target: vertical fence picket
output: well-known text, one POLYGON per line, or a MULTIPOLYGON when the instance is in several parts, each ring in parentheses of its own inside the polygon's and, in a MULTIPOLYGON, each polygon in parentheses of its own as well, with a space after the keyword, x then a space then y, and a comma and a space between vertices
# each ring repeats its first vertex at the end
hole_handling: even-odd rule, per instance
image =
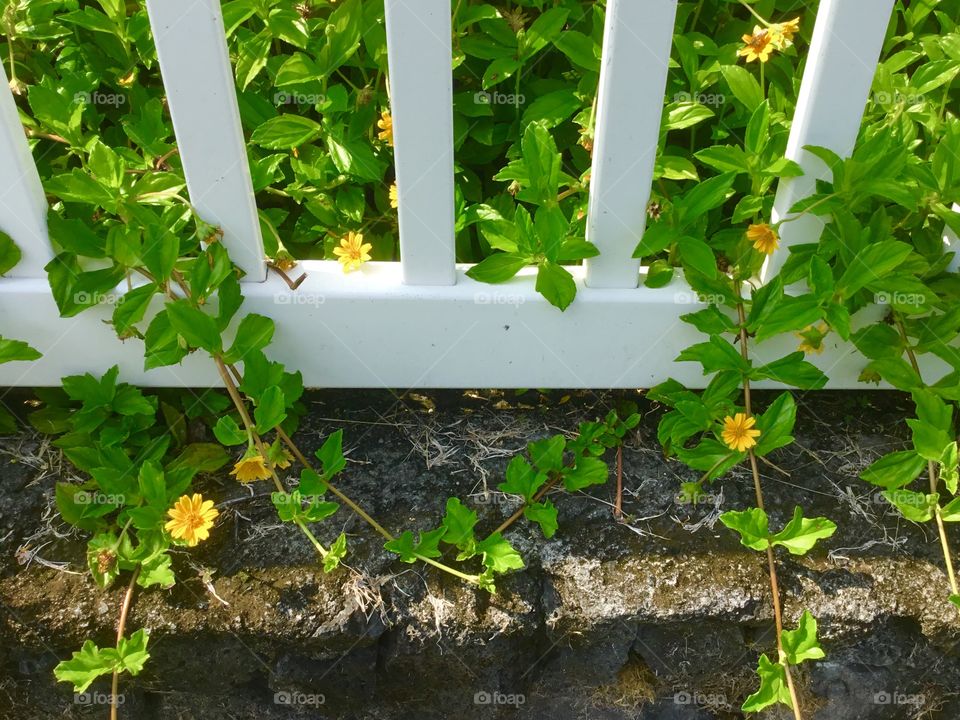
POLYGON ((227 47, 219 0, 148 0, 147 8, 178 146, 186 177, 191 202, 204 220, 221 227, 224 232, 223 242, 235 263, 245 271, 247 281, 263 281, 266 276, 263 246, 236 95, 235 84, 227 47))
POLYGON ((586 284, 592 288, 635 288, 638 283, 640 261, 630 258, 644 231, 663 108, 663 104, 677 4, 676 0, 608 0, 598 96, 593 165, 591 175, 587 236, 601 251, 600 255, 587 261, 586 284))
MULTIPOLYGON (((847 0, 822 0, 819 10, 785 156, 797 162, 804 170, 804 176, 784 179, 779 185, 773 209, 773 222, 789 216, 789 210, 796 202, 814 193, 817 179, 827 179, 831 176, 824 163, 814 155, 804 150, 804 146, 820 146, 828 148, 842 157, 848 157, 854 148, 895 0, 870 0, 866 2, 851 2, 847 0)), ((775 276, 786 260, 791 244, 816 242, 824 227, 824 219, 813 215, 805 215, 782 226, 780 249, 768 259, 762 275, 767 278, 775 276)))
POLYGON ((400 244, 403 282, 412 285, 452 285, 456 283, 455 263, 454 208, 451 7, 449 0, 385 0, 392 119, 399 206, 400 244))
POLYGON ((47 204, 37 169, 34 163, 2 63, 0 63, 0 232, 6 233, 17 245, 21 252, 20 262, 7 274, 12 277, 46 277, 43 268, 52 257, 46 222, 47 204))

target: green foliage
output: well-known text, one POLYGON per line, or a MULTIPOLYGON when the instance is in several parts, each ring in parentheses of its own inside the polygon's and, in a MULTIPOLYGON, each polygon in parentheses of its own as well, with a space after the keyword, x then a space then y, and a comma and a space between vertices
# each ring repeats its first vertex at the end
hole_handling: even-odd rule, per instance
POLYGON ((53 671, 59 681, 72 683, 75 693, 83 693, 97 677, 117 671, 130 673, 135 676, 139 674, 150 655, 146 649, 149 638, 149 633, 141 628, 128 638, 121 638, 116 648, 100 648, 94 644, 92 640, 87 640, 80 651, 74 652, 70 660, 60 662, 53 671))

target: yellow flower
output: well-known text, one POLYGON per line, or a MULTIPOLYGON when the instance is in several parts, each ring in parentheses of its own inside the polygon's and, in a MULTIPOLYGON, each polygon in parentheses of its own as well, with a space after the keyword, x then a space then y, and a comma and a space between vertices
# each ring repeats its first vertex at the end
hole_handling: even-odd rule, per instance
POLYGON ((805 328, 796 334, 801 340, 797 350, 806 353, 813 353, 820 354, 824 351, 823 341, 829 330, 828 326, 824 323, 820 323, 816 326, 810 325, 805 328))
POLYGON ((771 255, 779 246, 779 238, 775 230, 769 225, 765 223, 751 224, 746 233, 747 239, 751 242, 756 250, 767 255, 771 255))
POLYGON ((772 36, 770 31, 759 26, 755 26, 752 36, 749 34, 741 36, 745 46, 738 51, 739 56, 746 57, 747 62, 751 62, 755 60, 759 59, 761 63, 766 63, 775 47, 772 41, 772 36))
POLYGON ((248 451, 235 465, 230 474, 235 476, 238 481, 242 483, 246 483, 261 480, 270 479, 271 473, 267 468, 263 457, 254 451, 248 451))
POLYGON ((343 270, 345 273, 357 269, 364 263, 372 259, 368 251, 373 248, 371 243, 363 243, 363 234, 350 231, 346 238, 341 239, 340 246, 333 249, 333 253, 338 256, 339 262, 343 264, 343 270))
POLYGON ((777 50, 784 50, 792 45, 794 35, 799 32, 799 17, 784 23, 780 23, 772 24, 769 28, 770 42, 777 50))
POLYGON ((393 183, 389 189, 389 196, 390 206, 395 209, 399 208, 398 191, 397 184, 393 183))
POLYGON ((737 413, 732 417, 728 416, 724 420, 724 425, 721 436, 725 444, 733 451, 742 452, 756 445, 756 437, 760 436, 760 430, 754 428, 755 417, 748 417, 743 413, 737 413))
POLYGON ((165 528, 175 540, 183 540, 191 547, 196 546, 199 541, 207 539, 214 520, 220 514, 213 506, 213 501, 203 499, 201 494, 197 493, 191 496, 183 495, 167 513, 171 519, 166 523, 165 528))
POLYGON ((391 112, 385 111, 381 113, 381 117, 377 124, 381 131, 378 135, 379 140, 387 142, 392 147, 394 143, 393 134, 393 122, 391 112))

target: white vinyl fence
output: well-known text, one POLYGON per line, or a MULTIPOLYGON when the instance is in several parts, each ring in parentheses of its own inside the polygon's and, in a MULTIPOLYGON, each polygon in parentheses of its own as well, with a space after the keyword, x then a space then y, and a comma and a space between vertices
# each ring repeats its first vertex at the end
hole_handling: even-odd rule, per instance
MULTIPOLYGON (((304 261, 308 278, 295 292, 266 268, 219 0, 147 0, 149 15, 191 201, 207 221, 223 226, 225 246, 246 273, 244 310, 270 315, 278 323, 272 354, 304 372, 307 385, 351 387, 648 387, 672 375, 693 386, 704 384, 697 365, 672 362, 680 350, 699 339, 697 332, 677 318, 698 308, 697 298, 680 278, 660 290, 637 286, 644 270, 631 255, 643 232, 657 146, 677 0, 608 0, 588 220, 588 237, 602 253, 573 271, 579 285, 576 300, 563 314, 534 291, 532 276, 525 273, 505 285, 484 285, 467 278, 454 256, 454 194, 450 0, 385 0, 398 185, 401 262, 366 264, 361 272, 344 275, 336 262, 304 261)), ((125 380, 147 385, 202 386, 219 384, 211 362, 192 356, 180 366, 144 372, 140 341, 119 342, 107 323, 111 308, 98 308, 69 319, 59 318, 42 268, 53 255, 45 231, 46 200, 3 71, 0 67, 0 225, 22 248, 25 260, 0 282, 0 335, 27 340, 45 355, 39 362, 0 364, 0 385, 52 385, 69 373, 100 372, 118 362, 125 380)), ((808 193, 827 169, 803 147, 818 144, 848 157, 858 133, 894 0, 821 0, 787 152, 807 174, 782 183, 776 196, 775 219, 808 193)), ((854 387, 862 361, 849 346, 838 344, 812 360, 829 372, 834 387, 854 387)), ((806 217, 784 226, 781 249, 770 259, 767 276, 782 264, 790 244, 815 241, 823 225, 817 218, 806 217)), ((781 338, 756 349, 760 359, 794 349, 796 338, 781 338)))

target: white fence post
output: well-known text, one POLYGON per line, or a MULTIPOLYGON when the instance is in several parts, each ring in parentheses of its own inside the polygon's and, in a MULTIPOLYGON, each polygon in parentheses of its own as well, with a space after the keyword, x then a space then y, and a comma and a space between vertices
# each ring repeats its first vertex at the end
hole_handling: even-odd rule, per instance
POLYGON ((245 280, 260 282, 266 277, 263 245, 238 107, 234 77, 230 64, 219 0, 147 0, 147 7, 180 155, 183 164, 191 202, 204 220, 221 227, 224 233, 223 242, 233 261, 246 272, 245 280))
POLYGON ((600 249, 601 255, 586 262, 586 285, 599 288, 634 288, 638 285, 640 261, 630 257, 643 234, 663 111, 663 104, 677 4, 676 0, 608 0, 598 96, 595 140, 586 237, 600 249))
MULTIPOLYGON (((777 222, 787 216, 792 205, 815 192, 816 179, 830 179, 829 170, 820 159, 802 148, 809 145, 826 147, 842 157, 848 157, 854 149, 895 0, 821 0, 785 157, 798 162, 805 172, 804 176, 783 179, 779 185, 773 211, 773 221, 777 222)), ((783 226, 780 249, 767 260, 762 275, 763 279, 773 277, 786 261, 790 244, 817 242, 825 223, 823 218, 807 214, 783 226)))
POLYGON ((20 262, 7 274, 11 277, 45 278, 44 266, 52 259, 52 252, 47 233, 46 215, 48 207, 37 169, 32 157, 2 63, 0 63, 0 230, 10 236, 20 249, 22 256, 20 262))
POLYGON ((398 191, 401 258, 403 283, 413 285, 452 285, 456 283, 455 254, 453 106, 452 91, 452 18, 450 0, 386 0, 385 4, 396 173, 398 191))

